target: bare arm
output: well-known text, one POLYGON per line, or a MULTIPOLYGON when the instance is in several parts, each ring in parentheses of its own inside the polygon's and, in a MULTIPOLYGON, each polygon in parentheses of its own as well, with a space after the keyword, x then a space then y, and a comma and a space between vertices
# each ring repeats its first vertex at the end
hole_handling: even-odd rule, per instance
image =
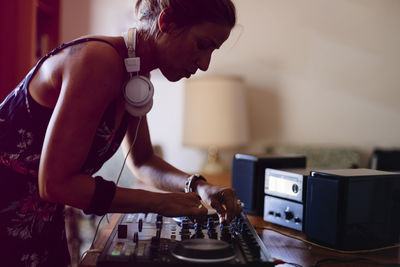
POLYGON ((186 179, 190 176, 190 175, 174 167, 155 154, 152 148, 148 126, 146 117, 143 117, 140 121, 139 118, 133 118, 128 128, 127 133, 123 142, 123 150, 125 155, 131 148, 127 163, 129 167, 138 179, 145 183, 165 191, 176 192, 183 192, 186 179), (135 140, 133 147, 131 146, 135 140))
MULTIPOLYGON (((117 88, 123 80, 123 66, 119 63, 120 58, 114 49, 106 44, 90 42, 66 50, 53 57, 49 63, 55 64, 54 68, 60 70, 60 76, 55 80, 60 80, 58 96, 54 105, 54 110, 47 129, 43 145, 39 170, 39 189, 41 197, 50 201, 66 204, 80 208, 86 208, 89 204, 94 191, 94 182, 91 177, 80 172, 85 161, 98 125, 105 110, 111 101, 116 99, 118 95, 117 88)), ((35 87, 30 90, 35 91, 35 87)))
MULTIPOLYGON (((145 183, 166 191, 179 192, 183 192, 186 180, 190 175, 176 168, 165 161, 153 153, 147 121, 144 116, 138 127, 139 119, 134 119, 128 129, 123 145, 126 154, 131 148, 128 158, 128 165, 137 178, 145 183)), ((212 207, 216 209, 221 216, 223 220, 230 221, 237 213, 241 211, 241 207, 237 201, 235 191, 231 188, 213 185, 199 179, 194 185, 195 192, 200 196, 202 200, 212 207)))
MULTIPOLYGON (((86 160, 95 133, 104 111, 111 102, 120 99, 120 90, 125 72, 121 59, 114 49, 105 44, 89 43, 79 50, 75 47, 75 54, 69 55, 63 52, 63 55, 58 55, 53 59, 52 63, 59 66, 53 69, 59 70, 61 83, 59 95, 54 104, 54 110, 46 132, 39 170, 39 189, 41 197, 49 201, 65 204, 82 209, 88 208, 95 190, 95 182, 91 176, 81 173, 82 166, 86 160)), ((207 212, 198 208, 200 203, 196 195, 179 193, 174 194, 158 193, 141 190, 117 187, 109 212, 156 212, 169 216, 181 216, 186 215, 197 217, 203 215, 207 212)), ((35 86, 39 86, 46 81, 37 80, 35 86)))

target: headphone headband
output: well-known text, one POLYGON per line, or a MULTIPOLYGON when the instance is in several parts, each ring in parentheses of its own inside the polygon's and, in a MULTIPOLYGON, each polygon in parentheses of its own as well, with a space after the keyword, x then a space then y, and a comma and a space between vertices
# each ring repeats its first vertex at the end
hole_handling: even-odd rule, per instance
POLYGON ((136 50, 135 52, 136 46, 136 28, 130 28, 128 31, 128 43, 127 41, 128 54, 129 58, 136 57, 136 50))
POLYGON ((128 58, 124 58, 126 59, 124 60, 126 69, 129 73, 139 72, 140 68, 140 58, 136 56, 136 28, 130 28, 128 31, 127 41, 126 46, 127 44, 128 54, 128 58))

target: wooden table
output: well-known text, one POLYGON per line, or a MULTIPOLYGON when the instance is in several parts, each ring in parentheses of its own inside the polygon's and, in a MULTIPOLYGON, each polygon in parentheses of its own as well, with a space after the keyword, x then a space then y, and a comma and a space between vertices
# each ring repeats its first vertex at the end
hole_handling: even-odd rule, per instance
MULTIPOLYGON (((306 239, 304 233, 269 223, 264 221, 262 217, 252 215, 248 215, 249 220, 257 231, 272 257, 287 262, 295 263, 305 267, 311 266, 321 260, 326 259, 344 260, 348 259, 363 258, 382 263, 396 263, 400 265, 400 248, 396 248, 373 253, 359 254, 344 254, 316 247, 273 231, 262 229, 266 227, 300 238, 306 239)), ((116 214, 112 216, 109 224, 103 228, 94 245, 95 248, 103 248, 106 242, 120 215, 116 214)), ((318 266, 329 267, 338 266, 355 267, 359 266, 363 267, 372 266, 376 267, 377 265, 367 261, 345 262, 341 263, 336 261, 330 261, 318 266)), ((206 175, 207 179, 214 184, 229 186, 231 182, 229 173, 220 175, 206 175)), ((94 253, 88 253, 80 266, 95 266, 98 254, 94 253)), ((288 264, 283 264, 278 266, 286 267, 293 266, 288 264)))

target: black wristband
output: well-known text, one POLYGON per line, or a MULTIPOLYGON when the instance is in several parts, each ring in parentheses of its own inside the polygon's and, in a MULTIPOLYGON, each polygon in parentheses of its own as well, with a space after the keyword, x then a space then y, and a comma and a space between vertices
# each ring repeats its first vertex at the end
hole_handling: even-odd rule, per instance
POLYGON ((105 180, 101 176, 97 176, 93 179, 95 179, 95 191, 91 200, 90 204, 88 208, 84 210, 84 214, 94 214, 100 216, 106 214, 108 211, 115 194, 116 190, 116 185, 114 182, 105 180))

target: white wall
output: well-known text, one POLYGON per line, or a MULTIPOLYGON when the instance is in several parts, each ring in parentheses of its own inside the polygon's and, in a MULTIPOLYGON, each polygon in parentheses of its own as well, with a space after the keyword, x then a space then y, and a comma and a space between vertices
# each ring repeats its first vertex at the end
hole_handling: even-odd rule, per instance
MULTIPOLYGON (((247 84, 247 99, 248 103, 251 141, 246 150, 257 152, 262 151, 265 145, 270 143, 351 146, 363 149, 367 156, 374 147, 400 147, 400 106, 398 102, 400 98, 400 34, 400 1, 394 0, 302 0, 234 0, 238 14, 238 25, 231 34, 231 38, 215 54, 208 74, 237 74, 243 76, 247 84)), ((184 82, 169 83, 156 72, 152 75, 155 86, 155 106, 148 116, 153 143, 162 145, 166 160, 187 171, 197 171, 205 155, 202 151, 181 147, 184 82)), ((129 17, 133 7, 133 0, 108 1, 104 0, 64 0, 62 5, 64 9, 62 17, 62 38, 75 37, 77 17, 71 10, 79 7, 82 2, 87 3, 90 17, 80 29, 88 28, 87 33, 118 34, 134 21, 129 17)), ((229 164, 231 153, 225 154, 225 160, 229 164)))

